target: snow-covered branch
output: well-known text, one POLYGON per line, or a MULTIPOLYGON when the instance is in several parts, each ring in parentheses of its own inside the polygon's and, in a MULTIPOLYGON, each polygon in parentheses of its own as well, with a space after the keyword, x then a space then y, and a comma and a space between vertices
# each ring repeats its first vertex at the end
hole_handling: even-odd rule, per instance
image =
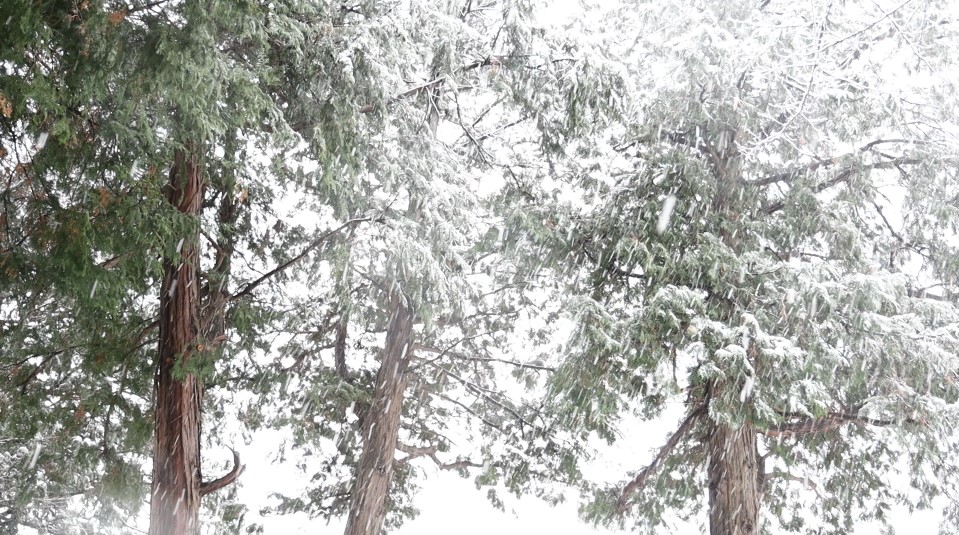
POLYGON ((443 470, 455 470, 473 467, 481 467, 484 465, 472 461, 468 459, 462 459, 449 463, 444 463, 437 458, 438 446, 434 445, 423 447, 410 446, 397 441, 396 449, 408 455, 396 461, 397 465, 401 466, 416 458, 427 457, 435 463, 437 467, 443 470))
POLYGON ((798 413, 787 413, 781 414, 788 420, 761 430, 766 436, 775 437, 783 437, 800 436, 830 432, 846 424, 866 425, 880 427, 887 427, 893 425, 905 423, 914 424, 923 422, 912 418, 907 418, 899 420, 870 418, 861 416, 851 412, 832 412, 822 417, 817 418, 798 413))

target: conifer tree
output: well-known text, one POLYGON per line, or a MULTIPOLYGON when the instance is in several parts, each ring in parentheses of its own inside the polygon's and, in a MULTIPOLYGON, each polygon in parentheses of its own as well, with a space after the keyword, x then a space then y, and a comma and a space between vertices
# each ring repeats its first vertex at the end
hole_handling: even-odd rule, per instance
MULTIPOLYGON (((535 251, 534 266, 548 255, 572 297, 564 301, 573 329, 564 360, 551 380, 548 404, 556 435, 616 440, 633 419, 657 416, 672 404, 683 404, 685 411, 646 467, 638 466, 619 481, 583 482, 593 496, 582 512, 595 522, 633 523, 640 532, 655 533, 671 518, 697 518, 705 510, 710 533, 848 532, 860 518, 884 521, 891 505, 928 508, 937 495, 949 499, 943 531, 955 527, 955 430, 957 321, 954 205, 956 148, 951 136, 957 120, 948 98, 955 85, 945 74, 952 31, 934 1, 915 5, 719 3, 696 12, 671 4, 634 4, 606 20, 631 29, 629 41, 609 48, 629 60, 634 90, 632 121, 611 132, 612 142, 582 148, 591 165, 569 169, 567 186, 588 202, 537 202, 511 216, 527 232, 515 234, 517 251, 535 251), (888 484, 886 477, 902 469, 903 484, 888 484)), ((579 462, 557 471, 578 478, 579 462)))
MULTIPOLYGON (((352 98, 355 87, 334 86, 335 93, 315 95, 312 115, 297 114, 300 96, 288 93, 287 80, 310 74, 296 59, 344 12, 339 5, 171 1, 131 5, 115 2, 9 2, 2 5, 7 31, 2 38, 2 160, 5 177, 3 196, 3 408, 0 420, 19 477, 12 475, 2 494, 6 526, 28 525, 40 529, 104 531, 131 521, 145 496, 151 500, 151 533, 192 533, 196 531, 200 497, 234 480, 240 466, 219 480, 201 477, 200 431, 203 384, 218 363, 243 354, 255 326, 270 308, 269 300, 253 301, 266 278, 234 270, 233 257, 254 253, 269 261, 275 246, 252 223, 270 217, 275 192, 297 174, 287 161, 272 166, 269 157, 296 146, 296 131, 312 131, 323 122, 310 154, 327 164, 335 158, 348 171, 350 162, 343 145, 355 123, 337 121, 331 102, 352 98), (145 491, 141 469, 154 443, 153 493, 145 491)), ((330 39, 328 51, 345 45, 330 39)))
MULTIPOLYGON (((304 277, 316 272, 332 272, 332 287, 313 287, 318 292, 289 296, 292 313, 279 320, 277 329, 291 334, 275 367, 231 371, 235 376, 287 375, 285 382, 268 381, 282 389, 265 394, 283 401, 255 402, 281 408, 272 417, 272 425, 292 427, 291 448, 308 456, 303 463, 313 482, 303 496, 285 493, 275 513, 303 511, 327 517, 347 516, 347 533, 378 533, 416 512, 409 501, 425 465, 463 472, 484 465, 484 452, 451 438, 448 429, 463 426, 485 433, 509 434, 510 421, 523 426, 524 417, 498 387, 503 368, 543 372, 546 368, 508 356, 511 328, 523 309, 519 290, 524 284, 505 275, 497 240, 491 238, 496 218, 486 205, 495 187, 483 181, 521 180, 512 159, 499 156, 513 142, 522 142, 539 152, 565 135, 573 136, 593 104, 594 93, 572 91, 581 78, 594 73, 566 42, 545 34, 532 20, 532 7, 525 2, 470 4, 415 2, 403 13, 367 7, 361 10, 369 25, 352 28, 356 47, 396 54, 393 84, 384 88, 385 98, 362 109, 385 127, 358 147, 366 166, 337 210, 372 218, 376 223, 330 244, 332 251, 298 267, 304 277), (550 122, 539 122, 539 112, 548 115, 550 122)), ((359 57, 350 57, 351 65, 361 65, 359 57)))

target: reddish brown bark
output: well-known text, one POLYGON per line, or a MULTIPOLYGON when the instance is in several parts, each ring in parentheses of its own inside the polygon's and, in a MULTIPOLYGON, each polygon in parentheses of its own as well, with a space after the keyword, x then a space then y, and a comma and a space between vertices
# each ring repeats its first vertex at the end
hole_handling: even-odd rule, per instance
MULTIPOLYGON (((178 380, 174 375, 174 368, 178 362, 186 365, 196 348, 199 320, 198 267, 198 232, 193 232, 179 244, 179 257, 166 258, 160 296, 158 368, 155 380, 155 445, 149 535, 169 535, 192 534, 196 531, 200 501, 200 387, 194 375, 187 375, 178 380)), ((179 149, 175 155, 167 191, 167 199, 181 213, 199 218, 202 201, 202 173, 196 156, 179 149)))
POLYGON ((759 531, 760 479, 757 450, 756 431, 748 423, 737 429, 721 424, 713 424, 708 437, 709 458, 708 463, 710 535, 757 535, 759 531))
MULTIPOLYGON (((185 373, 191 359, 215 345, 222 341, 226 330, 225 318, 228 295, 225 291, 233 245, 225 238, 219 245, 213 272, 219 277, 218 288, 208 288, 203 314, 201 319, 199 277, 199 227, 192 234, 184 237, 177 247, 177 253, 165 260, 160 295, 158 365, 155 380, 155 442, 149 535, 192 535, 197 532, 200 500, 205 495, 233 483, 242 471, 238 454, 234 451, 234 467, 227 475, 209 482, 201 481, 200 446, 202 384, 193 374, 185 373)), ((203 174, 196 154, 180 149, 175 153, 166 192, 168 202, 181 213, 199 220, 203 198, 203 174)), ((231 198, 221 208, 220 223, 229 227, 235 221, 236 207, 231 198)))
POLYGON ((386 512, 386 504, 394 468, 394 459, 407 380, 406 372, 412 351, 413 316, 400 295, 393 297, 391 320, 388 327, 386 341, 375 385, 372 403, 363 424, 364 447, 359 462, 353 489, 348 520, 345 535, 380 535, 386 512))

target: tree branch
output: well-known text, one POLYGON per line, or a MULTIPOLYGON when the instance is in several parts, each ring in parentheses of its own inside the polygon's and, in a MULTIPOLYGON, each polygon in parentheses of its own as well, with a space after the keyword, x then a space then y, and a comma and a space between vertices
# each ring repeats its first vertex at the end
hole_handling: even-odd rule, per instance
MULTIPOLYGON (((387 105, 395 103, 399 101, 416 95, 425 92, 431 91, 441 86, 446 85, 449 79, 447 75, 441 77, 414 87, 392 97, 387 101, 387 105)), ((477 60, 458 69, 454 72, 457 74, 470 71, 481 67, 488 66, 499 67, 515 56, 498 56, 492 55, 480 60, 477 60)), ((371 113, 376 109, 376 105, 372 104, 368 104, 359 108, 359 113, 371 113)))
POLYGON ((921 140, 915 140, 896 138, 890 139, 878 139, 870 142, 860 147, 851 153, 826 159, 819 159, 815 162, 769 175, 749 182, 749 184, 757 186, 765 186, 780 182, 788 182, 798 177, 821 168, 834 166, 845 160, 870 150, 877 146, 887 144, 899 144, 922 145, 928 144, 928 142, 921 140))
POLYGON ((863 417, 851 412, 831 412, 824 416, 817 418, 799 413, 785 412, 780 415, 793 420, 780 423, 764 429, 759 429, 762 434, 772 437, 796 437, 829 432, 849 423, 882 427, 905 423, 917 424, 923 422, 912 418, 908 418, 900 420, 878 419, 863 417))
MULTIPOLYGON (((884 169, 921 163, 921 159, 901 157, 886 161, 858 166, 848 166, 839 171, 833 178, 824 181, 812 187, 812 192, 816 194, 841 183, 847 182, 855 173, 877 169, 884 169)), ((818 168, 834 165, 837 159, 830 159, 782 173, 774 176, 785 176, 785 178, 768 182, 787 181, 818 168)), ((761 208, 767 214, 771 214, 785 207, 785 201, 778 201, 761 208)), ((762 179, 754 182, 754 184, 761 183, 762 179)))
POLYGON ((233 467, 229 473, 212 481, 204 482, 200 483, 200 495, 201 497, 216 491, 235 482, 245 469, 245 465, 240 465, 240 457, 238 452, 232 448, 230 448, 233 454, 233 467))
POLYGON ((141 11, 148 10, 161 5, 167 3, 172 0, 157 0, 143 5, 130 7, 127 11, 127 15, 141 11))
MULTIPOLYGON (((548 366, 533 364, 529 364, 511 360, 491 357, 471 357, 467 355, 447 349, 442 349, 421 344, 415 344, 414 349, 436 354, 439 356, 426 362, 432 364, 432 363, 446 356, 459 360, 474 362, 498 362, 508 364, 518 368, 554 372, 556 368, 548 366)), ((489 333, 482 333, 484 335, 489 333)))
POLYGON ((434 393, 435 396, 441 399, 449 402, 463 409, 468 414, 480 420, 484 424, 489 427, 497 430, 501 432, 503 431, 502 426, 491 421, 479 414, 463 403, 446 395, 438 393, 434 393))
POLYGON ((687 415, 676 431, 671 435, 667 441, 660 449, 653 461, 646 467, 633 479, 623 489, 617 503, 617 510, 622 513, 628 509, 628 500, 633 494, 645 485, 649 478, 653 476, 661 465, 680 441, 693 427, 706 412, 707 404, 703 403, 687 415))
POLYGON ((615 276, 623 278, 645 280, 647 276, 628 271, 615 264, 615 258, 611 259, 606 263, 603 263, 592 253, 586 248, 586 244, 582 244, 581 249, 585 257, 599 268, 615 276))
POLYGON ((364 222, 378 221, 378 219, 371 217, 364 217, 362 218, 355 218, 347 221, 338 227, 328 231, 321 235, 296 256, 277 266, 257 279, 249 283, 241 290, 230 296, 229 301, 234 301, 244 296, 251 294, 253 290, 265 281, 283 271, 299 261, 312 251, 316 249, 334 235, 347 228, 350 228, 364 222))
POLYGON ((462 459, 451 463, 444 463, 439 460, 437 456, 438 446, 434 445, 426 447, 419 447, 411 446, 398 442, 395 448, 403 453, 407 453, 407 457, 396 461, 397 465, 403 465, 416 458, 425 457, 430 458, 441 470, 452 470, 463 469, 471 467, 482 467, 483 465, 466 459, 462 459))
POLYGON ((822 495, 817 484, 812 478, 808 477, 797 476, 785 471, 778 470, 774 470, 770 472, 763 474, 763 479, 764 483, 770 479, 775 478, 783 479, 800 483, 811 490, 812 490, 822 499, 822 495))

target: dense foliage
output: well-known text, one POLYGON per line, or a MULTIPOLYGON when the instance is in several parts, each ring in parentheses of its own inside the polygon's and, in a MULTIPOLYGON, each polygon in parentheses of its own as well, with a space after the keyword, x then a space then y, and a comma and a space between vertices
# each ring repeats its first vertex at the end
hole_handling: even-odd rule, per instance
POLYGON ((150 487, 161 283, 193 236, 200 235, 198 358, 178 356, 177 377, 198 377, 203 385, 203 449, 212 451, 277 430, 276 461, 297 464, 308 484, 279 491, 268 511, 251 511, 231 489, 207 497, 205 519, 211 532, 261 531, 258 513, 343 517, 355 503, 357 465, 372 441, 368 428, 390 325, 401 308, 413 318, 386 525, 393 528, 416 512, 413 497, 428 465, 474 475, 496 504, 502 490, 560 500, 569 484, 586 492, 585 518, 655 533, 674 518, 702 520, 712 498, 717 438, 735 430, 754 445, 763 531, 848 532, 862 517, 882 520, 892 505, 922 508, 945 502, 956 526, 959 278, 955 69, 949 56, 959 37, 946 0, 891 2, 709 2, 695 9, 681 2, 627 1, 579 8, 560 32, 544 23, 561 2, 407 0, 398 2, 11 0, 0 5, 0 367, 0 534, 26 527, 58 533, 123 532, 143 523, 150 487), (608 482, 583 475, 597 443, 628 439, 628 428, 679 406, 683 415, 649 464, 608 482), (188 217, 167 202, 174 161, 184 152, 196 156, 203 174, 202 214, 188 217), (910 484, 888 485, 894 472, 910 484))
POLYGON ((593 435, 614 442, 634 418, 649 418, 680 402, 687 410, 648 466, 637 465, 626 480, 584 483, 596 496, 583 513, 597 522, 631 522, 650 534, 671 518, 700 518, 707 495, 706 467, 718 454, 707 444, 725 427, 755 434, 764 528, 770 531, 847 532, 863 517, 884 521, 892 504, 929 508, 936 496, 945 497, 955 518, 957 328, 955 242, 956 147, 952 68, 946 41, 955 37, 954 23, 932 2, 898 6, 821 3, 765 4, 762 10, 746 3, 718 4, 693 12, 671 4, 634 3, 605 15, 610 22, 649 30, 609 44, 634 74, 630 122, 610 132, 611 142, 586 146, 567 186, 587 200, 536 204, 513 217, 528 230, 515 247, 551 256, 555 272, 568 281, 566 305, 573 328, 565 359, 550 383, 551 408, 563 428, 585 440, 593 435), (892 473, 903 473, 904 485, 888 483, 892 473))

